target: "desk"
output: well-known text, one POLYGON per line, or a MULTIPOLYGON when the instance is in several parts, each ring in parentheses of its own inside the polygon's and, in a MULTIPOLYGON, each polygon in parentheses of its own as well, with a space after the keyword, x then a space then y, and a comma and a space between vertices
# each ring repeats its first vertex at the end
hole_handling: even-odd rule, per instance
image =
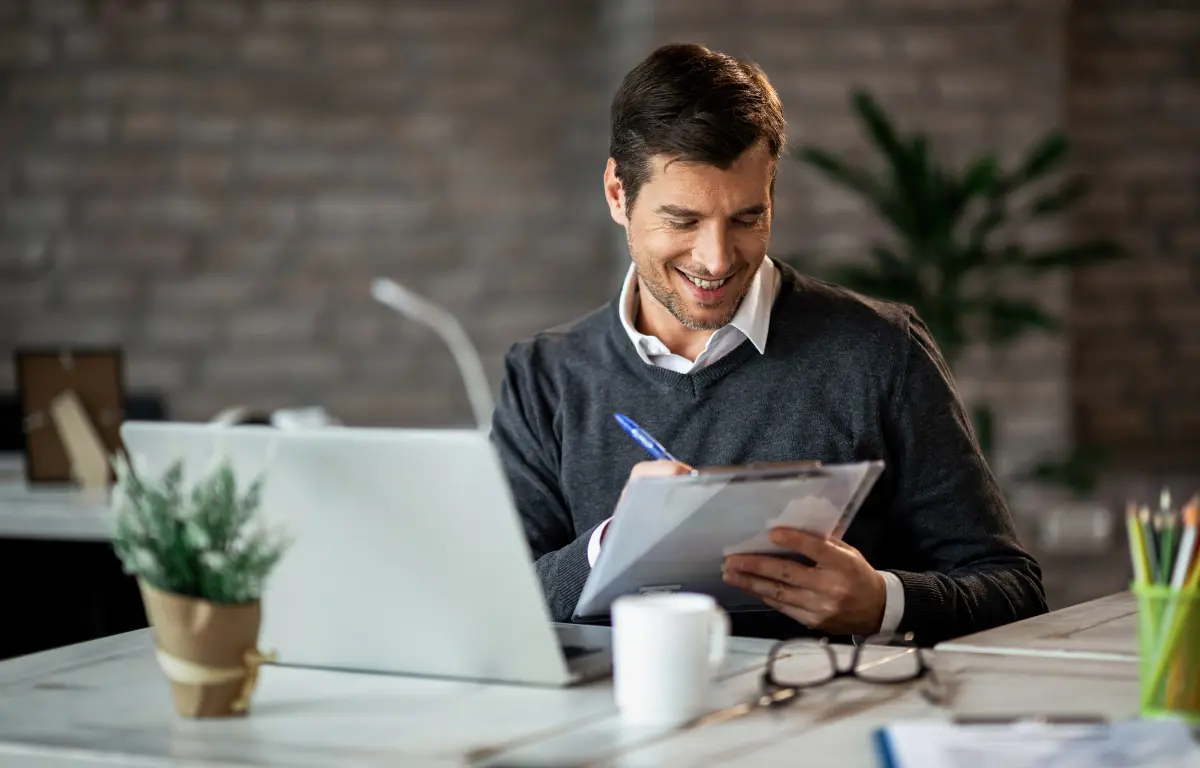
POLYGON ((753 766, 790 765, 876 768, 879 764, 869 736, 874 730, 896 720, 961 715, 1062 714, 1093 713, 1116 719, 1134 716, 1137 708, 1137 666, 1116 662, 1071 661, 1066 667, 1061 660, 1035 657, 997 657, 978 654, 949 652, 938 654, 936 665, 951 694, 943 708, 929 705, 914 686, 872 686, 845 680, 807 693, 781 717, 760 713, 706 729, 697 729, 649 746, 627 750, 606 764, 625 766, 753 766))
POLYGON ((997 628, 956 639, 939 645, 939 650, 1000 654, 1020 654, 1066 658, 1137 662, 1136 618, 1137 606, 1134 596, 1126 591, 997 628))
POLYGON ((26 481, 21 458, 0 454, 0 538, 65 540, 74 541, 107 541, 110 537, 110 523, 112 516, 108 506, 108 493, 89 494, 68 485, 41 487, 30 487, 26 481))
MULTIPOLYGON (((870 731, 896 719, 964 714, 1093 712, 1119 719, 1134 714, 1137 703, 1137 666, 1115 661, 1006 656, 967 652, 936 652, 936 664, 950 694, 944 709, 927 704, 914 685, 883 687, 847 679, 809 692, 779 714, 763 711, 721 724, 682 731, 623 726, 615 710, 610 680, 562 690, 264 666, 249 718, 192 722, 174 717, 167 686, 155 664, 149 632, 142 630, 0 663, 0 762, 52 768, 122 764, 131 766, 198 765, 378 766, 385 765, 792 765, 802 758, 805 766, 876 766, 870 731)), ((713 702, 717 707, 741 701, 755 693, 769 641, 736 639, 713 702)), ((826 663, 815 654, 788 662, 797 664, 826 663)))
MULTIPOLYGON (((0 663, 0 765, 8 754, 49 756, 66 749, 78 757, 120 756, 121 764, 171 765, 166 756, 187 760, 298 766, 457 765, 470 763, 615 716, 610 679, 566 690, 267 666, 262 669, 250 717, 200 721, 175 718, 167 686, 154 660, 148 629, 0 663)), ((755 675, 771 642, 738 638, 734 643, 722 675, 726 680, 755 675)))
POLYGON ((0 538, 11 538, 65 541, 109 541, 112 516, 107 506, 107 496, 90 496, 81 491, 72 489, 31 489, 23 483, 0 483, 0 538))

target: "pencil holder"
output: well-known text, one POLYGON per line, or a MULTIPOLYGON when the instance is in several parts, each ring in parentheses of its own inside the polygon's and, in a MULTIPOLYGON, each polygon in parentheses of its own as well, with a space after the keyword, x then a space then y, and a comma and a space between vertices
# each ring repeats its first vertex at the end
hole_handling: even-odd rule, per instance
POLYGON ((1135 584, 1131 587, 1138 601, 1138 627, 1140 712, 1143 717, 1170 717, 1184 720, 1194 725, 1200 725, 1200 589, 1172 589, 1168 587, 1135 584))

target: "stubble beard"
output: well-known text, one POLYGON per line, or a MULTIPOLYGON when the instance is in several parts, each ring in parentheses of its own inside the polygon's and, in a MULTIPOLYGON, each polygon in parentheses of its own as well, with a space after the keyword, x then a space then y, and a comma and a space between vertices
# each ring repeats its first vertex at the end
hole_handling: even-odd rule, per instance
POLYGON ((740 294, 730 303, 726 312, 718 320, 706 320, 692 316, 688 311, 687 300, 666 282, 660 273, 644 269, 639 261, 634 257, 635 251, 631 236, 627 236, 627 244, 641 283, 654 299, 667 309, 677 321, 690 330, 699 331, 715 331, 727 325, 732 319, 745 296, 749 283, 743 284, 740 294))

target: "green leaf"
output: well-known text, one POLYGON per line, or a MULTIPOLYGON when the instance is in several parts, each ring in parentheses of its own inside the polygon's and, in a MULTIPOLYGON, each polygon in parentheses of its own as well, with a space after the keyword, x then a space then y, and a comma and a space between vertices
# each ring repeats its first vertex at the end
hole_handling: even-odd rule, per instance
POLYGON ((853 105, 869 136, 894 167, 901 167, 908 161, 907 153, 891 122, 870 93, 866 90, 856 89, 852 97, 853 105))
POLYGON ((1044 272, 1053 270, 1074 268, 1107 262, 1124 257, 1126 255, 1123 249, 1114 242, 1105 240, 1094 240, 1078 244, 1045 250, 1026 256, 1023 266, 1032 272, 1044 272))
POLYGON ((204 598, 219 603, 233 603, 256 599, 267 575, 287 548, 283 537, 272 537, 263 532, 250 535, 245 532, 261 499, 262 477, 255 478, 244 496, 238 498, 236 476, 227 461, 208 477, 200 479, 188 493, 182 491, 182 463, 174 464, 155 486, 132 483, 121 485, 112 545, 125 570, 168 592, 204 598))
POLYGON ((923 297, 913 280, 897 275, 886 275, 869 267, 858 265, 842 265, 828 270, 826 277, 832 282, 867 296, 914 305, 923 304, 923 297))
POLYGON ((989 340, 998 343, 1008 342, 1025 332, 1033 329, 1051 332, 1058 330, 1058 321, 1044 311, 1035 303, 1029 300, 1000 297, 991 297, 981 301, 981 308, 987 319, 989 340))
POLYGON ((998 173, 998 167, 995 155, 989 153, 982 156, 973 161, 964 172, 960 190, 965 199, 969 199, 983 195, 990 191, 996 182, 998 173))
POLYGON ((1058 188, 1035 199, 1030 206, 1030 214, 1034 217, 1041 217, 1061 213, 1080 199, 1087 192, 1087 184, 1085 179, 1080 176, 1075 176, 1062 183, 1058 188))
POLYGON ((1043 176, 1055 170, 1065 159, 1069 149, 1069 141, 1063 133, 1056 131, 1047 135, 1031 149, 1013 179, 1016 184, 1027 182, 1043 176))
POLYGON ((942 193, 940 197, 938 207, 945 210, 941 216, 944 228, 951 232, 955 230, 960 219, 974 200, 989 195, 997 180, 997 164, 994 155, 988 154, 975 159, 963 173, 961 179, 957 179, 938 170, 937 177, 939 182, 938 186, 942 193))
POLYGON ((926 208, 933 202, 930 198, 929 191, 930 181, 934 171, 931 166, 928 154, 928 138, 921 134, 917 134, 912 137, 907 149, 898 158, 899 163, 894 170, 898 190, 905 194, 910 207, 915 209, 926 208))
POLYGON ((969 229, 967 240, 967 249, 981 253, 985 252, 985 247, 988 237, 1002 224, 1006 221, 1007 215, 1002 207, 993 206, 982 215, 969 229))
POLYGON ((929 210, 933 240, 938 241, 944 240, 948 242, 951 238, 958 218, 961 214, 963 206, 959 205, 956 201, 960 191, 956 181, 941 167, 934 165, 930 167, 928 180, 929 210))
POLYGON ((886 200, 884 211, 898 228, 907 233, 915 240, 926 242, 935 236, 938 213, 934 210, 938 203, 932 192, 932 178, 935 172, 930 162, 927 137, 918 133, 907 142, 903 140, 887 115, 869 92, 860 89, 854 92, 853 105, 868 136, 882 155, 890 170, 894 198, 886 200))
POLYGON ((866 170, 854 166, 841 160, 825 150, 813 147, 804 147, 798 156, 801 161, 820 171, 830 179, 864 195, 869 201, 878 206, 887 200, 882 184, 866 170))
POLYGON ((800 161, 819 171, 831 181, 858 193, 888 221, 899 230, 907 232, 911 226, 911 218, 906 208, 896 202, 887 186, 870 172, 842 160, 825 150, 814 147, 804 147, 797 155, 800 161))
POLYGON ((1028 258, 1027 252, 1024 246, 1017 244, 1009 244, 998 250, 990 251, 988 255, 991 265, 1001 268, 1018 268, 1024 266, 1028 258))

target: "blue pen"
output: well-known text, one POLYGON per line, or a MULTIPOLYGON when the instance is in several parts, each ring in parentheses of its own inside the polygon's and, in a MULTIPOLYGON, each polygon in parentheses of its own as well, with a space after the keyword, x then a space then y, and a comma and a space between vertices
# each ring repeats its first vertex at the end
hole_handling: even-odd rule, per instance
POLYGON ((660 443, 634 422, 623 414, 617 413, 615 419, 625 431, 655 459, 666 460, 682 463, 668 452, 660 443))

